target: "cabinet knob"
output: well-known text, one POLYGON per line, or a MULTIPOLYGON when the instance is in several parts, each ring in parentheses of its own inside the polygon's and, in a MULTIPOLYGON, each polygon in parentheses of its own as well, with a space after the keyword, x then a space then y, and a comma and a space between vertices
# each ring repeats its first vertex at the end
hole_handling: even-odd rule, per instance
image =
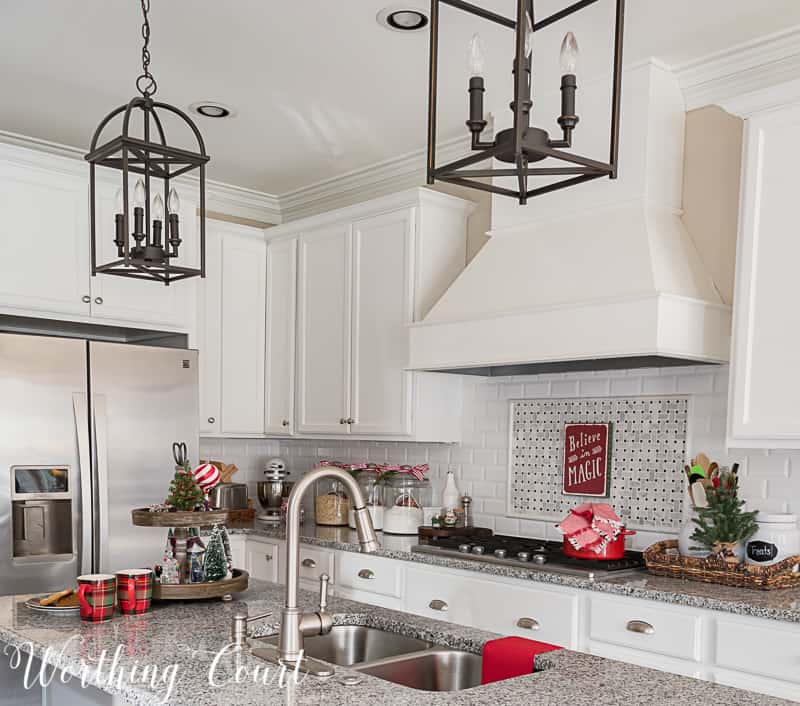
POLYGON ((352 425, 356 423, 356 420, 353 418, 351 417, 346 420, 346 422, 347 424, 352 425))
POLYGON ((307 558, 302 560, 301 565, 308 568, 312 568, 316 567, 316 563, 315 559, 307 558))
POLYGON ((91 298, 89 295, 85 295, 81 297, 83 303, 89 303, 91 302, 91 298))
POLYGON ((650 623, 639 620, 632 620, 627 623, 626 628, 629 631, 642 634, 651 635, 655 633, 655 628, 650 623))
POLYGON ((532 618, 528 617, 522 617, 517 620, 516 626, 523 629, 527 629, 535 631, 540 629, 540 625, 538 621, 532 618))
POLYGON ((209 424, 213 424, 216 422, 215 417, 208 417, 207 421, 209 424))
POLYGON ((285 427, 289 427, 290 423, 290 421, 286 419, 282 420, 282 426, 285 427))
POLYGON ((95 301, 96 304, 101 305, 103 304, 103 298, 101 297, 96 297, 94 301, 95 301))
POLYGON ((341 418, 340 418, 339 422, 341 425, 345 425, 347 423, 347 419, 343 417, 341 418))
POLYGON ((429 604, 429 608, 439 611, 447 611, 449 607, 445 601, 438 599, 432 599, 429 604))
POLYGON ((374 572, 369 569, 363 569, 358 572, 358 577, 364 579, 374 579, 374 572))
POLYGON ((265 554, 265 561, 268 562, 272 561, 273 557, 271 554, 265 554))

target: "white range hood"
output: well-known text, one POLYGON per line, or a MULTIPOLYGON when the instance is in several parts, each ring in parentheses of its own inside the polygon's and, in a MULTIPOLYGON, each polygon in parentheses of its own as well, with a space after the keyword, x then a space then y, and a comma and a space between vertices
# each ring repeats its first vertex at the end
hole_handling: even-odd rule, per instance
POLYGON ((617 182, 601 180, 536 199, 521 207, 503 196, 494 198, 492 237, 421 322, 411 326, 410 368, 495 375, 574 370, 715 363, 728 360, 731 317, 681 220, 684 109, 682 96, 671 72, 651 62, 626 71, 622 119, 621 174, 617 182))

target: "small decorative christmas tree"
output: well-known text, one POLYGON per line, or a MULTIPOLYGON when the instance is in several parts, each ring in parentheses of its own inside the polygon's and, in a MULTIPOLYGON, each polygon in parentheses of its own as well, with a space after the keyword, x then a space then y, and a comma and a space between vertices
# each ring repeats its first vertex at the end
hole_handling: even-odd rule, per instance
POLYGON ((203 492, 197 483, 192 473, 181 469, 176 471, 169 489, 169 495, 166 500, 167 504, 179 511, 193 511, 197 505, 202 505, 204 498, 203 492))
POLYGON ((203 569, 204 571, 204 580, 207 582, 219 581, 226 578, 228 570, 228 564, 224 544, 223 537, 219 527, 214 527, 207 545, 206 549, 203 569))
POLYGON ((232 576, 233 565, 232 556, 232 551, 230 543, 230 540, 227 529, 224 525, 218 525, 221 535, 225 552, 228 572, 227 577, 232 576))
POLYGON ((717 486, 707 489, 707 507, 697 509, 698 517, 692 520, 698 525, 691 538, 697 544, 692 549, 706 549, 729 563, 740 563, 734 551, 737 544, 746 540, 756 532, 757 528, 756 518, 758 511, 745 512, 742 508, 746 502, 738 498, 738 484, 736 476, 732 474, 717 486))

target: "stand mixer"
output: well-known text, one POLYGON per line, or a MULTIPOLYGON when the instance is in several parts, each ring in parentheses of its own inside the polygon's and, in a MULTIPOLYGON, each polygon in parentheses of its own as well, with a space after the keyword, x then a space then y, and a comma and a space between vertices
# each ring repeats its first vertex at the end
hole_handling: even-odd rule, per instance
POLYGON ((281 509, 283 498, 288 497, 294 483, 285 480, 289 473, 286 469, 286 464, 284 460, 279 458, 272 458, 267 463, 264 472, 264 480, 257 482, 257 493, 259 502, 264 512, 255 518, 266 522, 277 523, 281 521, 281 509))

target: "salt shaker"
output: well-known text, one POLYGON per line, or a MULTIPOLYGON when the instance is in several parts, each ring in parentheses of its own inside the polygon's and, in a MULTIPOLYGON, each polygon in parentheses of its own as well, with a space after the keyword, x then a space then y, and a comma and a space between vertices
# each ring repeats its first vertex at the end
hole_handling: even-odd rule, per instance
POLYGON ((469 495, 464 495, 461 500, 464 512, 464 527, 473 527, 471 509, 472 499, 469 495))

